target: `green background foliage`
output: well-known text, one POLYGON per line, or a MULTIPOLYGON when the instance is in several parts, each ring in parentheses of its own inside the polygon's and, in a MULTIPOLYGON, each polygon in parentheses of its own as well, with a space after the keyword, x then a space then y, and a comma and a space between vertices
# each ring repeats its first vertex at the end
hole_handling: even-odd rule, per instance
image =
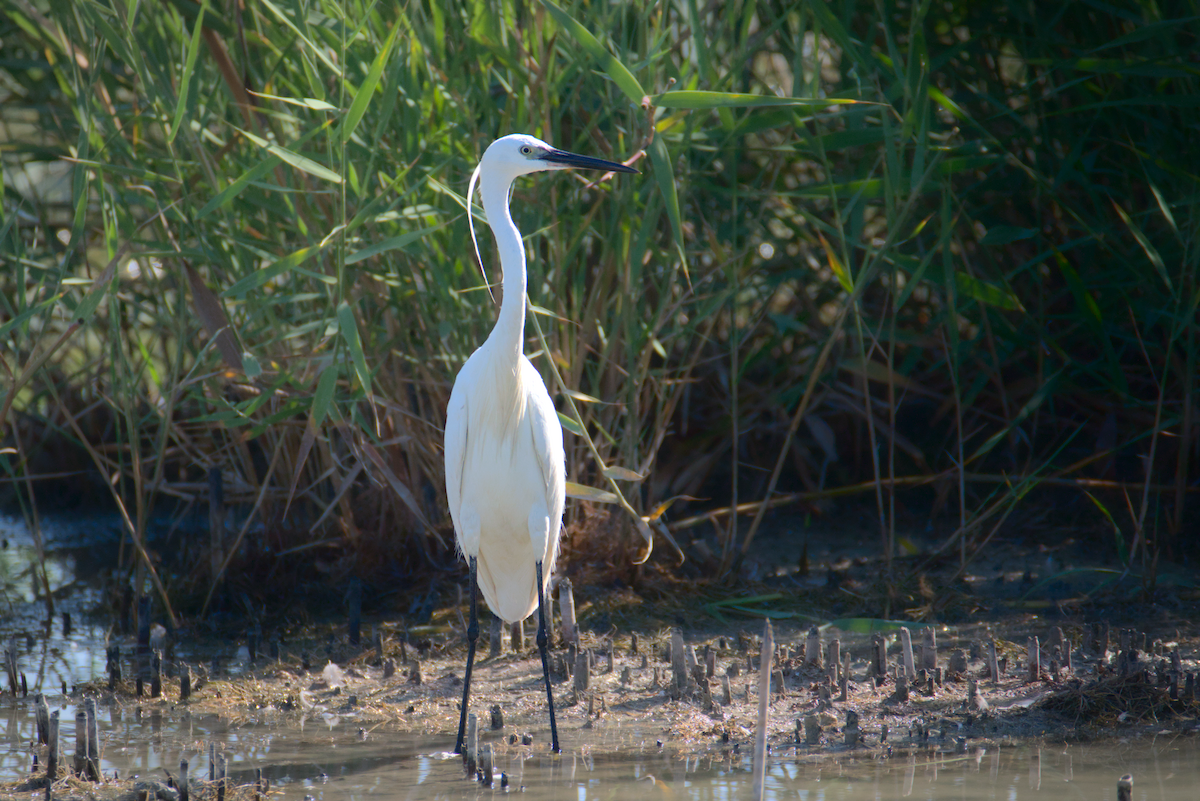
MULTIPOLYGON (((946 516, 965 559, 1036 485, 1073 487, 1083 520, 1101 521, 1124 559, 1184 542, 1186 498, 1195 478, 1197 82, 1195 9, 1139 4, 758 2, 552 5, 549 1, 364 3, 249 0, 243 6, 174 0, 0 0, 4 180, 0 230, 0 343, 6 387, 4 472, 14 479, 61 471, 64 457, 46 444, 61 439, 126 509, 127 534, 142 552, 149 513, 163 497, 204 502, 209 470, 221 468, 231 497, 265 525, 261 549, 329 556, 333 575, 410 570, 449 551, 440 448, 445 403, 456 369, 486 335, 496 312, 473 258, 463 193, 486 143, 512 130, 533 133, 562 148, 631 162, 641 176, 543 177, 518 183, 512 205, 531 257, 530 299, 549 352, 531 330, 527 350, 549 379, 552 362, 572 394, 557 396, 569 430, 586 429, 597 451, 568 433, 568 479, 615 489, 664 533, 663 501, 685 495, 671 510, 681 537, 690 512, 793 492, 812 498, 855 487, 878 513, 883 553, 896 552, 897 487, 927 483, 938 489, 918 518, 946 516)), ((244 526, 205 559, 165 577, 164 594, 205 586, 232 558, 253 576, 244 526)), ((627 561, 640 548, 637 536, 577 537, 567 556, 627 561)), ((754 538, 762 513, 746 528, 727 527, 717 539, 716 573, 729 568, 754 538)), ((629 515, 572 509, 572 532, 609 524, 629 535, 629 515)), ((490 235, 480 234, 484 270, 496 280, 490 235)))

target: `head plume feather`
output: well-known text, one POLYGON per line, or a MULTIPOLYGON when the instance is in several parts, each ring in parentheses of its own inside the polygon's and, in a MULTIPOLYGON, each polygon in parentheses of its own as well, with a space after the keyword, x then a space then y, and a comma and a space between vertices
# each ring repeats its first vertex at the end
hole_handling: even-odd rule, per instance
POLYGON ((478 266, 485 285, 494 303, 495 299, 480 253, 473 223, 472 199, 475 188, 479 180, 482 161, 474 169, 469 183, 467 199, 467 208, 469 228, 478 266))

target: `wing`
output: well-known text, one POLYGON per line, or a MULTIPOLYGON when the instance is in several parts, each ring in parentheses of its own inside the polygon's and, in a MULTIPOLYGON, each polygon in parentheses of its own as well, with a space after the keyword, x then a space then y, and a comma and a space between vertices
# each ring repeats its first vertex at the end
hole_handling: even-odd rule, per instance
POLYGON ((461 534, 461 523, 462 481, 467 448, 468 427, 467 394, 460 380, 456 380, 447 408, 444 441, 446 488, 449 510, 457 534, 461 534))
POLYGON ((531 425, 534 450, 541 471, 546 493, 546 506, 551 518, 551 528, 546 559, 545 577, 549 578, 557 553, 559 536, 565 500, 565 457, 562 430, 554 405, 537 370, 527 359, 523 359, 522 369, 526 372, 523 383, 528 388, 527 411, 531 425))

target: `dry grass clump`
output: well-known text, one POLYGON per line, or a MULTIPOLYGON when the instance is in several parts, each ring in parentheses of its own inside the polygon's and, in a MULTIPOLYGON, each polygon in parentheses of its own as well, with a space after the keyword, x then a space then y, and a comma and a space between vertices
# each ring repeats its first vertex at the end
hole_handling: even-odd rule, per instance
POLYGON ((1169 688, 1149 681, 1139 672, 1128 676, 1108 675, 1091 681, 1074 683, 1049 695, 1040 705, 1046 710, 1061 713, 1074 719, 1077 724, 1090 726, 1098 730, 1114 731, 1123 726, 1153 722, 1159 723, 1200 712, 1200 706, 1194 698, 1171 699, 1169 688))

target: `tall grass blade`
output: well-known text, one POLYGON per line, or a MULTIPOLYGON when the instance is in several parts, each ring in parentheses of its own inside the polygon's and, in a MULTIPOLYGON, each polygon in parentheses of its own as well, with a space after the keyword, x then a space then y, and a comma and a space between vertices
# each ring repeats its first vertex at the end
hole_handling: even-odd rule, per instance
POLYGON ((167 138, 168 144, 173 143, 188 109, 188 105, 192 97, 190 90, 195 72, 195 67, 198 53, 200 49, 200 35, 203 27, 206 5, 202 4, 195 20, 192 24, 192 34, 180 82, 177 102, 173 119, 168 131, 167 138))

